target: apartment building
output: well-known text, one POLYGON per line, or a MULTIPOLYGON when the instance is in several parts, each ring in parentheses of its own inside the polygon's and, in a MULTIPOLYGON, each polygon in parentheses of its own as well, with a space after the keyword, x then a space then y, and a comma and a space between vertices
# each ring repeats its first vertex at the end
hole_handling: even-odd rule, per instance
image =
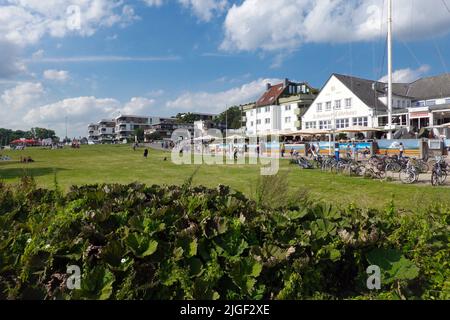
POLYGON ((150 141, 152 136, 156 135, 163 139, 170 139, 174 131, 178 129, 184 129, 189 131, 193 136, 194 132, 194 124, 183 123, 179 123, 176 118, 161 118, 160 122, 156 124, 151 125, 150 128, 145 130, 145 136, 146 142, 150 141))
POLYGON ((159 124, 164 118, 159 117, 127 115, 121 115, 115 119, 115 124, 116 140, 121 141, 127 139, 134 139, 134 133, 136 129, 141 129, 146 130, 150 129, 152 125, 159 124))
POLYGON ((98 143, 99 135, 99 124, 90 123, 88 127, 88 141, 92 142, 93 143, 98 143))
MULTIPOLYGON (((326 83, 318 96, 303 117, 303 129, 336 130, 359 126, 383 130, 388 129, 387 84, 382 82, 337 74, 333 74, 326 83)), ((392 121, 395 131, 405 130, 413 133, 417 133, 426 128, 431 129, 442 124, 450 122, 450 74, 445 74, 439 76, 423 78, 411 83, 397 83, 393 85, 393 106, 392 121)))
POLYGON ((285 133, 298 131, 301 127, 301 117, 308 109, 316 97, 318 91, 305 82, 299 83, 290 81, 286 78, 282 83, 274 85, 268 84, 266 90, 256 103, 243 106, 242 110, 246 114, 242 121, 246 123, 246 131, 248 135, 267 134, 274 132, 278 132, 285 133))
POLYGON ((116 126, 115 120, 114 120, 104 119, 106 120, 101 120, 98 124, 98 143, 109 143, 113 141, 114 141, 115 135, 115 124, 116 126))

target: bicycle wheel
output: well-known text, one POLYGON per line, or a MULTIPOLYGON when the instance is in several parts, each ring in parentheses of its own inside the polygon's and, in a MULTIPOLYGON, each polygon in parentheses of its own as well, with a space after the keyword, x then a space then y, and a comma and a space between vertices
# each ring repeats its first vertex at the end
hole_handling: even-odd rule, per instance
POLYGON ((441 185, 445 184, 445 183, 447 179, 447 171, 443 170, 445 171, 442 171, 441 180, 441 185))
POLYGON ((369 178, 374 178, 375 176, 375 171, 374 173, 373 169, 369 168, 365 170, 365 172, 364 177, 369 178))
POLYGON ((355 171, 356 175, 361 176, 365 176, 366 171, 366 167, 361 165, 359 166, 355 169, 355 171))
POLYGON ((396 163, 389 163, 386 167, 386 171, 389 172, 396 173, 400 173, 401 169, 402 169, 400 164, 396 163))
POLYGON ((428 173, 430 170, 429 164, 426 162, 422 161, 418 163, 418 168, 420 173, 428 173))
POLYGON ((407 170, 402 170, 399 175, 400 179, 401 182, 405 184, 412 184, 416 179, 416 175, 414 172, 407 170))
POLYGON ((433 172, 431 178, 431 182, 432 186, 438 186, 440 184, 438 174, 435 172, 433 172))
POLYGON ((434 171, 432 175, 432 185, 435 186, 444 185, 447 178, 447 173, 446 171, 442 171, 438 172, 434 171))

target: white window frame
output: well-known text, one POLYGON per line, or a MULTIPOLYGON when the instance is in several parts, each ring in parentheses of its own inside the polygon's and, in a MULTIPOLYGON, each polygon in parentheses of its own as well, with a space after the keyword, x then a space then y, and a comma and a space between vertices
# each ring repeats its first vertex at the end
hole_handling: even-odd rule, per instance
POLYGON ((325 109, 327 111, 331 111, 332 109, 332 103, 333 102, 330 101, 326 102, 325 109))
POLYGON ((368 117, 356 117, 352 119, 352 125, 355 126, 359 126, 368 127, 368 117))
POLYGON ((305 129, 316 129, 317 127, 317 122, 315 121, 311 121, 309 122, 305 122, 305 129))
POLYGON ((350 126, 350 119, 348 118, 345 118, 341 119, 336 119, 336 129, 342 129, 349 128, 350 126))
POLYGON ((352 108, 352 98, 349 98, 345 99, 345 108, 348 109, 352 108))
POLYGON ((341 104, 341 100, 335 100, 335 102, 334 106, 335 110, 341 110, 342 105, 341 104))
POLYGON ((271 119, 269 118, 265 118, 265 124, 270 124, 271 123, 271 119))
POLYGON ((332 121, 330 120, 324 120, 322 121, 323 120, 319 121, 319 129, 322 130, 327 130, 332 129, 332 121))
POLYGON ((291 105, 286 105, 285 107, 285 111, 290 111, 291 109, 291 105))
POLYGON ((323 110, 323 104, 321 103, 317 103, 317 110, 316 108, 317 112, 322 112, 323 110))

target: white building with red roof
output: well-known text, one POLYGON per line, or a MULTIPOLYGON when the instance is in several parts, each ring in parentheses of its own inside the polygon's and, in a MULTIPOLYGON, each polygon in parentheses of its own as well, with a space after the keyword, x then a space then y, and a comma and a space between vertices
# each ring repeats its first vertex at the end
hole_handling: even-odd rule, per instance
POLYGON ((317 96, 318 91, 305 82, 299 83, 290 81, 286 78, 283 82, 275 85, 267 84, 267 89, 262 96, 258 99, 256 103, 244 106, 243 110, 245 114, 244 121, 246 124, 246 131, 248 135, 254 135, 276 133, 286 133, 298 131, 301 127, 301 118, 317 96))

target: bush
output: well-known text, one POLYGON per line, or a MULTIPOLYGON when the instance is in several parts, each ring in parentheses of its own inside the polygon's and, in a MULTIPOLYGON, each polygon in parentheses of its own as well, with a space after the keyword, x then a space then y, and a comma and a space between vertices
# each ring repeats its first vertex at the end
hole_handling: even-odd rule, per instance
POLYGON ((66 196, 55 190, 38 189, 31 181, 24 181, 25 188, 0 185, 0 298, 5 299, 370 299, 450 299, 449 208, 438 205, 427 212, 398 213, 393 205, 383 211, 358 209, 351 205, 346 208, 336 208, 320 203, 308 203, 307 199, 276 208, 265 207, 224 186, 212 189, 187 185, 180 187, 145 186, 137 183, 128 185, 92 185, 72 188, 66 196), (375 263, 382 268, 382 290, 370 292, 366 286, 366 267, 375 263), (81 290, 67 289, 67 266, 78 265, 82 271, 81 290))

